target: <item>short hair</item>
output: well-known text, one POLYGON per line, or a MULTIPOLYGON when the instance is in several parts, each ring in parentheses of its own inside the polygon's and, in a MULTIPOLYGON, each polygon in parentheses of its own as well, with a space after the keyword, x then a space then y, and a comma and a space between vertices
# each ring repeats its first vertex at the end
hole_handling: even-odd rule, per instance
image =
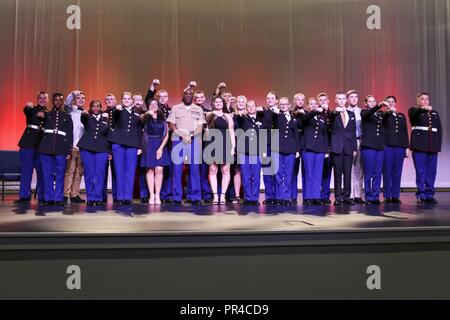
POLYGON ((313 100, 317 101, 317 98, 315 97, 311 97, 308 99, 308 103, 309 102, 313 100))
POLYGON ((359 96, 358 92, 356 90, 352 89, 353 90, 349 90, 346 94, 347 98, 348 97, 352 94, 355 94, 359 96))
POLYGON ((204 91, 200 90, 196 90, 194 93, 194 95, 201 94, 205 95, 204 91))
POLYGON ((139 92, 137 92, 133 94, 133 99, 135 96, 139 96, 143 97, 143 95, 139 92))
POLYGON ((369 98, 376 98, 372 95, 368 95, 366 96, 364 101, 367 103, 369 98))
POLYGON ((133 96, 131 92, 127 91, 124 91, 122 94, 121 99, 123 99, 125 95, 129 95, 131 98, 133 96))
POLYGON ((298 97, 303 96, 305 99, 306 97, 305 98, 305 94, 302 93, 298 93, 294 95, 294 99, 295 101, 298 97))
POLYGON ((270 94, 276 95, 275 96, 278 101, 279 97, 278 95, 275 91, 271 91, 267 93, 267 96, 270 94))
POLYGON ((41 95, 46 95, 48 98, 48 93, 45 91, 39 91, 36 96, 39 97, 41 95))
POLYGON ((342 91, 338 91, 336 94, 336 98, 338 95, 346 95, 344 96, 348 97, 346 93, 342 91))
POLYGON ((248 100, 247 99, 246 107, 250 104, 254 104, 256 108, 257 106, 256 101, 252 99, 248 100))
POLYGON ((64 95, 63 94, 58 92, 59 93, 53 93, 52 98, 52 102, 56 97, 60 97, 64 98, 64 95))
POLYGON ((115 100, 115 95, 111 93, 107 93, 109 94, 106 94, 105 98, 109 97, 113 97, 115 100))
POLYGON ((157 91, 155 96, 157 100, 158 98, 159 100, 159 98, 162 93, 166 93, 168 96, 168 92, 165 90, 161 90, 157 91))
POLYGON ((85 97, 85 93, 81 91, 80 92, 74 95, 74 98, 78 97, 76 96, 81 96, 81 95, 85 97))
POLYGON ((397 100, 395 96, 394 95, 390 95, 386 97, 385 100, 392 99, 396 102, 397 102, 397 100))
POLYGON ((103 108, 102 105, 101 101, 97 100, 92 100, 89 105, 89 108, 92 109, 95 103, 96 105, 96 103, 99 104, 101 110, 103 108))
POLYGON ((288 102, 289 104, 290 102, 289 98, 285 97, 282 97, 278 100, 286 99, 288 102))
POLYGON ((322 92, 317 95, 317 99, 321 97, 327 97, 328 99, 328 94, 323 92, 322 92))
POLYGON ((428 92, 421 92, 417 94, 416 98, 418 99, 422 96, 425 95, 429 97, 430 96, 428 92))

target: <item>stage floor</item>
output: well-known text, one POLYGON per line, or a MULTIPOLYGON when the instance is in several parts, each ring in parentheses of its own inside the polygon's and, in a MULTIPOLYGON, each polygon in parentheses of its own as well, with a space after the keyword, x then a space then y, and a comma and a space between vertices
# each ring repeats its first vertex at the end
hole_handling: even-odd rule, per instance
POLYGON ((109 204, 103 207, 89 207, 77 204, 70 204, 63 207, 45 207, 33 202, 29 205, 14 205, 13 201, 18 196, 9 194, 4 202, 0 202, 0 233, 5 235, 16 233, 31 233, 35 235, 41 233, 109 234, 196 233, 214 233, 287 231, 291 232, 355 230, 396 229, 446 229, 450 227, 450 193, 437 193, 438 205, 416 204, 414 193, 402 193, 402 205, 390 205, 372 206, 358 205, 349 207, 319 206, 244 206, 237 204, 214 206, 210 205, 150 206, 137 203, 131 206, 124 206, 109 204))

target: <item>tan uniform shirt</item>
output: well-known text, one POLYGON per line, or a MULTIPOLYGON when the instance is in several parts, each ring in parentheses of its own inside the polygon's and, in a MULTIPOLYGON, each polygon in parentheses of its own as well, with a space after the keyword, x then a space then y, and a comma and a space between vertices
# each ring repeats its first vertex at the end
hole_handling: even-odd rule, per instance
MULTIPOLYGON (((177 130, 183 133, 193 133, 200 126, 206 123, 204 113, 202 108, 194 104, 187 106, 182 103, 172 107, 169 117, 168 116, 167 122, 175 124, 177 128, 177 130)), ((172 135, 172 140, 175 141, 179 139, 179 138, 176 134, 172 135)))

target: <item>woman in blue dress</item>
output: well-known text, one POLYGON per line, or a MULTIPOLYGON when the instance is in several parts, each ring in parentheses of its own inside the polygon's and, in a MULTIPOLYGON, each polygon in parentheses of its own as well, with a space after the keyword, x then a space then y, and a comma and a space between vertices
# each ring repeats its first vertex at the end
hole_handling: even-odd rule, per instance
POLYGON ((161 188, 163 177, 163 168, 170 165, 170 156, 167 148, 168 134, 169 131, 167 123, 163 114, 159 109, 157 100, 150 101, 148 111, 140 116, 144 128, 143 137, 143 150, 140 167, 147 169, 146 178, 150 196, 149 199, 149 204, 161 204, 160 195, 161 188))

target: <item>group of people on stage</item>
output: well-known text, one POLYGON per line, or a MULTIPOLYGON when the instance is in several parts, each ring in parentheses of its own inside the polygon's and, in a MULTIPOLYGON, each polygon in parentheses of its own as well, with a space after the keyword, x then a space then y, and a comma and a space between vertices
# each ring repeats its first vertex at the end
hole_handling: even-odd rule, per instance
POLYGON ((259 205, 261 172, 265 191, 264 205, 292 205, 297 203, 299 173, 302 180, 303 205, 330 205, 330 179, 334 171, 334 205, 380 204, 380 189, 383 182, 384 203, 400 203, 400 187, 404 158, 409 156, 411 150, 416 172, 417 198, 418 203, 438 203, 434 197, 438 155, 441 150, 442 130, 438 112, 431 107, 429 94, 423 92, 417 95, 417 105, 409 109, 408 116, 412 131, 409 139, 406 115, 398 111, 396 96, 389 96, 377 103, 375 96, 367 95, 362 108, 356 90, 337 93, 334 98, 335 107, 331 108, 330 98, 325 92, 308 99, 301 92, 295 95, 292 102, 286 97, 280 97, 274 92, 268 92, 263 108, 242 95, 235 98, 224 83, 220 83, 213 94, 211 106, 207 106, 205 92, 195 89, 197 85, 193 80, 182 93, 182 103, 170 107, 168 91, 158 89, 161 81, 154 79, 146 96, 124 92, 119 105, 112 93, 105 96, 106 109, 100 100, 92 100, 87 108, 85 94, 78 90, 70 93, 66 99, 59 93, 53 94, 50 109, 47 92, 38 92, 36 105, 28 102, 23 110, 26 116, 26 127, 19 144, 22 173, 18 203, 30 202, 32 173, 36 168, 38 201, 47 205, 62 205, 69 200, 73 203, 85 202, 80 196, 81 176, 85 177, 87 205, 101 205, 107 201, 107 178, 109 167, 112 173, 113 202, 128 205, 132 203, 135 177, 139 180, 141 202, 152 204, 170 203, 179 205, 184 198, 191 204, 237 202, 247 205, 259 205))

